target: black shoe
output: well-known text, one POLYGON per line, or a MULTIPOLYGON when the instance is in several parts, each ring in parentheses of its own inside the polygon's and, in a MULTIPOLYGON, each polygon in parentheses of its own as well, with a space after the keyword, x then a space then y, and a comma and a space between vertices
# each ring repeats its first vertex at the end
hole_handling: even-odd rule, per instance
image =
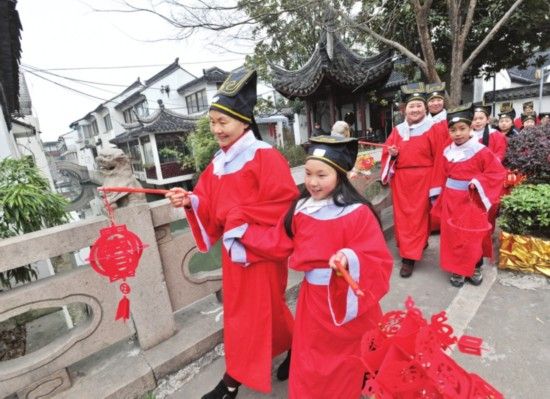
POLYGON ((203 395, 201 399, 233 399, 237 397, 238 391, 238 386, 232 393, 222 379, 215 388, 211 391, 204 395, 203 395))
POLYGON ((289 377, 289 370, 291 355, 291 351, 289 350, 285 359, 279 366, 277 370, 276 376, 279 381, 286 381, 289 377))
POLYGON ((479 286, 482 282, 483 281, 483 277, 482 273, 481 268, 476 268, 473 275, 471 277, 467 277, 468 282, 475 286, 479 286))
POLYGON ((465 277, 461 275, 456 274, 452 274, 450 278, 450 283, 455 287, 459 288, 463 286, 465 281, 465 277))
POLYGON ((407 278, 411 276, 413 272, 414 266, 414 264, 410 264, 406 263, 403 262, 401 265, 400 273, 399 273, 402 278, 407 278))

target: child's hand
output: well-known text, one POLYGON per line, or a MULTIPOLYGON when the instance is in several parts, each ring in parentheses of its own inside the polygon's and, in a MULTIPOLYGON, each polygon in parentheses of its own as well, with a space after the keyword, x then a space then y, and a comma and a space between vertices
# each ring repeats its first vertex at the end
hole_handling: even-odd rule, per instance
POLYGON ((164 196, 171 201, 172 206, 176 208, 181 206, 188 208, 191 206, 191 200, 189 196, 189 192, 179 187, 174 187, 164 196))
POLYGON ((391 146, 389 146, 388 149, 389 154, 393 157, 396 157, 398 155, 399 151, 397 147, 398 146, 393 145, 391 146))
POLYGON ((330 257, 329 262, 329 266, 334 269, 337 270, 336 263, 336 261, 339 261, 343 267, 347 270, 348 266, 348 263, 347 258, 344 253, 340 251, 330 257))

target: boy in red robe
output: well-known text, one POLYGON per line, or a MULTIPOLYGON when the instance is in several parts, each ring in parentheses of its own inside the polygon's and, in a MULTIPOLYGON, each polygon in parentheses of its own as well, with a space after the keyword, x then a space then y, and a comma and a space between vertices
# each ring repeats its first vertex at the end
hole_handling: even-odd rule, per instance
MULTIPOLYGON (((234 232, 230 232, 233 225, 231 211, 237 208, 241 211, 240 216, 248 223, 256 223, 263 226, 274 226, 299 193, 291 176, 287 161, 278 151, 259 139, 259 133, 253 117, 253 109, 256 102, 256 71, 241 70, 231 74, 220 88, 210 107, 209 114, 211 130, 221 148, 200 177, 191 194, 179 188, 172 189, 172 193, 167 194, 175 207, 184 206, 187 218, 198 248, 202 252, 208 251, 215 242, 222 238, 225 244, 234 232)), ((231 399, 236 397, 239 385, 244 384, 253 389, 265 393, 271 391, 271 368, 272 358, 290 349, 292 337, 293 319, 285 301, 285 292, 288 270, 283 259, 271 260, 261 255, 253 266, 241 260, 240 251, 226 244, 222 248, 222 276, 226 373, 215 389, 205 395, 203 399, 231 399)), ((282 380, 288 378, 289 357, 279 368, 277 377, 282 380)))
POLYGON ((394 127, 385 143, 388 147, 384 148, 381 161, 382 169, 381 180, 383 184, 389 183, 391 187, 394 217, 394 228, 396 241, 402 261, 400 272, 401 277, 406 278, 411 276, 416 261, 420 260, 427 242, 430 228, 429 223, 430 197, 438 195, 438 189, 432 185, 432 175, 434 168, 438 168, 438 154, 442 151, 449 139, 446 125, 439 123, 434 125, 432 120, 426 116, 427 110, 424 83, 416 83, 401 87, 405 109, 405 121, 394 127))
POLYGON ((353 138, 333 137, 312 137, 305 166, 305 190, 274 229, 244 222, 239 209, 234 210, 235 227, 231 247, 243 254, 242 261, 255 265, 258 260, 267 256, 274 260, 288 259, 288 267, 305 273, 297 304, 288 390, 290 399, 312 399, 359 398, 364 377, 364 370, 354 357, 360 353, 362 335, 378 323, 382 313, 378 303, 388 290, 393 261, 383 237, 379 222, 366 199, 359 194, 348 181, 346 173, 354 166, 357 153, 357 140, 353 138), (341 262, 366 295, 358 297, 334 269, 336 260, 341 262))
POLYGON ((497 201, 501 193, 506 172, 499 159, 486 147, 480 143, 471 130, 473 111, 471 105, 467 105, 448 112, 449 133, 453 141, 443 152, 443 166, 441 178, 444 182, 442 191, 433 208, 432 212, 439 215, 441 220, 440 251, 440 267, 452 274, 450 280, 451 284, 456 287, 462 287, 466 279, 474 285, 480 285, 483 279, 481 269, 484 257, 492 257, 491 234, 489 230, 483 240, 475 250, 475 254, 469 258, 480 259, 477 263, 473 262, 465 264, 465 256, 460 238, 452 235, 449 221, 459 219, 468 205, 472 194, 478 205, 488 212, 497 201), (475 189, 475 194, 469 192, 475 189))

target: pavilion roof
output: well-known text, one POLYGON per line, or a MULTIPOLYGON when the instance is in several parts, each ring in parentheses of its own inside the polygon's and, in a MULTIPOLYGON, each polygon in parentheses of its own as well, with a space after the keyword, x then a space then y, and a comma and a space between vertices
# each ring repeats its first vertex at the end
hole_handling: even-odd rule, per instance
POLYGON ((323 81, 328 79, 332 84, 344 89, 354 91, 364 88, 371 88, 375 85, 381 87, 386 83, 393 69, 393 50, 385 50, 376 55, 369 57, 363 57, 357 54, 346 46, 337 35, 324 30, 314 52, 306 63, 299 70, 291 71, 275 65, 271 65, 273 77, 273 87, 287 98, 300 98, 307 97, 315 93, 323 81))

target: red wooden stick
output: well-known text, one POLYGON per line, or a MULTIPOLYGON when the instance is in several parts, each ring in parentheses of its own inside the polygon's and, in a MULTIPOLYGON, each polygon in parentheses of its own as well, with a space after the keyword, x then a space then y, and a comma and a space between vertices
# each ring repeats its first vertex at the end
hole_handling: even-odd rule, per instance
POLYGON ((360 289, 357 283, 352 278, 348 272, 340 262, 336 260, 335 264, 339 273, 343 276, 344 280, 347 282, 354 292, 356 296, 364 296, 364 292, 360 289))
POLYGON ((117 192, 140 193, 147 193, 151 194, 164 195, 170 192, 170 190, 160 189, 137 188, 135 187, 97 187, 98 191, 109 192, 117 192))
POLYGON ((371 142, 365 141, 359 140, 361 141, 358 141, 359 144, 368 146, 383 147, 389 147, 389 145, 378 143, 371 142))

